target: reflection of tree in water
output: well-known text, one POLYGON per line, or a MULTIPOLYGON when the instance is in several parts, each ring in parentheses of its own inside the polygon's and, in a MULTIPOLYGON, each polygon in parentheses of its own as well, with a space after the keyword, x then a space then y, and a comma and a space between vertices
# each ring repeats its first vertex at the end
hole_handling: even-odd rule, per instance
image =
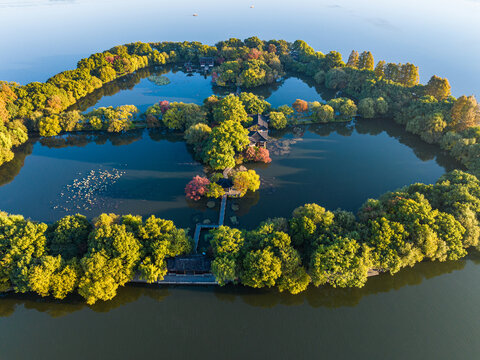
POLYGON ((0 187, 7 184, 14 180, 14 179, 20 172, 24 164, 25 160, 28 155, 32 154, 34 142, 28 142, 14 149, 14 157, 11 161, 4 164, 0 167, 0 187))
POLYGON ((130 144, 141 139, 143 134, 143 129, 137 129, 122 133, 111 133, 103 131, 99 132, 79 132, 53 137, 40 138, 38 141, 44 146, 51 148, 79 147, 83 147, 90 143, 94 143, 98 145, 102 145, 110 141, 112 145, 117 146, 129 145, 130 144))
POLYGON ((339 135, 347 137, 352 135, 355 128, 351 123, 346 123, 344 122, 342 123, 318 124, 310 125, 308 129, 311 132, 324 137, 330 136, 333 133, 338 133, 339 135))
MULTIPOLYGON (((420 285, 423 281, 456 271, 463 270, 468 260, 477 265, 480 264, 480 253, 471 253, 466 260, 443 262, 425 262, 416 264, 414 268, 407 268, 392 276, 388 274, 370 278, 364 288, 342 288, 324 287, 316 288, 312 286, 306 291, 297 295, 292 295, 272 289, 256 289, 239 286, 234 286, 197 288, 189 290, 213 292, 217 300, 232 303, 238 300, 255 307, 272 308, 278 305, 297 306, 307 303, 311 306, 317 308, 323 307, 330 308, 353 307, 359 304, 360 300, 364 297, 401 289, 406 286, 420 285)), ((169 287, 160 287, 156 285, 129 285, 119 289, 117 295, 113 300, 105 302, 99 302, 92 306, 87 306, 79 295, 72 295, 61 301, 28 294, 10 294, 0 297, 0 317, 7 317, 13 314, 18 306, 23 306, 27 309, 32 309, 49 315, 53 317, 61 317, 88 307, 95 312, 104 313, 136 301, 143 297, 147 297, 160 302, 171 294, 169 287)), ((182 287, 184 291, 189 287, 182 287)))
POLYGON ((328 89, 325 87, 317 84, 312 78, 307 76, 303 74, 290 72, 280 81, 271 84, 265 85, 260 86, 254 89, 247 89, 243 91, 254 92, 257 96, 261 96, 266 99, 273 95, 276 91, 284 85, 285 81, 291 78, 296 78, 302 80, 309 88, 313 87, 323 100, 327 101, 335 97, 337 90, 328 89))
MULTIPOLYGON (((132 90, 135 86, 139 84, 141 80, 149 77, 150 76, 159 76, 171 73, 175 74, 178 72, 184 73, 183 68, 173 64, 169 64, 164 66, 159 66, 141 69, 133 73, 124 76, 102 86, 101 88, 97 89, 83 98, 78 100, 77 103, 73 104, 68 110, 76 110, 85 111, 89 108, 94 106, 105 96, 112 96, 124 90, 132 90)), ((212 93, 220 96, 224 96, 235 90, 212 85, 212 93)))
POLYGON ((105 313, 122 306, 136 301, 143 297, 147 297, 159 302, 163 301, 169 294, 169 289, 166 287, 161 287, 149 285, 127 285, 129 286, 119 288, 116 297, 109 301, 100 301, 93 305, 87 305, 79 295, 71 295, 63 300, 56 300, 52 298, 44 298, 30 294, 12 294, 4 296, 0 300, 0 317, 7 317, 13 314, 18 306, 23 306, 27 309, 36 310, 40 312, 48 314, 52 317, 57 318, 82 310, 88 307, 95 312, 101 313, 105 313))
MULTIPOLYGON (((229 199, 228 205, 228 217, 226 212, 226 222, 228 222, 230 216, 241 216, 245 215, 249 213, 250 209, 258 203, 260 199, 260 191, 254 192, 249 191, 244 197, 237 199, 229 199), (238 210, 234 212, 231 211, 231 205, 238 205, 238 210)), ((259 221, 266 220, 264 219, 259 219, 259 221)))
POLYGON ((240 299, 247 304, 255 307, 272 308, 278 305, 285 305, 290 306, 301 305, 306 302, 313 307, 325 307, 329 308, 352 307, 358 305, 361 299, 366 296, 397 290, 403 287, 421 284, 425 279, 429 279, 463 269, 467 261, 461 260, 441 263, 437 262, 428 262, 416 264, 414 268, 405 269, 394 275, 385 274, 375 277, 369 278, 366 285, 362 288, 335 288, 327 286, 317 288, 312 286, 306 291, 297 295, 293 295, 286 293, 279 293, 273 289, 255 289, 237 286, 229 286, 215 290, 215 294, 218 299, 222 301, 231 302, 240 299))
POLYGON ((445 151, 441 149, 438 145, 430 144, 426 143, 417 135, 407 132, 401 125, 396 123, 391 119, 377 119, 367 120, 363 119, 355 122, 355 130, 360 134, 364 134, 377 135, 385 131, 389 136, 397 139, 400 143, 405 145, 412 149, 417 157, 423 161, 427 161, 435 159, 436 163, 447 171, 450 171, 454 169, 465 169, 465 167, 453 158, 445 151))
POLYGON ((71 106, 68 110, 77 110, 84 111, 91 107, 96 105, 104 96, 112 96, 123 90, 131 90, 143 79, 151 75, 162 75, 167 73, 172 70, 172 66, 166 66, 164 67, 157 67, 140 69, 135 72, 122 77, 104 85, 101 88, 97 89, 83 98, 78 100, 75 104, 71 106))
POLYGON ((184 142, 183 134, 176 133, 169 131, 168 131, 161 129, 148 129, 148 134, 150 138, 154 141, 158 142, 166 140, 170 142, 184 142))
MULTIPOLYGON (((164 66, 159 66, 140 69, 135 72, 122 77, 104 85, 73 104, 68 110, 76 110, 85 111, 89 108, 94 106, 105 96, 112 96, 124 90, 132 90, 141 80, 151 76, 159 76, 164 75, 170 72, 174 74, 178 72, 184 73, 183 67, 175 64, 168 64, 164 66)), ((310 88, 314 87, 317 93, 325 100, 329 100, 335 97, 337 91, 316 84, 314 80, 307 76, 297 73, 288 73, 283 80, 275 83, 261 86, 254 89, 243 89, 243 91, 253 92, 257 95, 265 98, 269 97, 281 87, 288 78, 297 78, 303 81, 310 88)), ((219 96, 224 96, 236 91, 236 88, 220 87, 212 83, 212 93, 219 96)))

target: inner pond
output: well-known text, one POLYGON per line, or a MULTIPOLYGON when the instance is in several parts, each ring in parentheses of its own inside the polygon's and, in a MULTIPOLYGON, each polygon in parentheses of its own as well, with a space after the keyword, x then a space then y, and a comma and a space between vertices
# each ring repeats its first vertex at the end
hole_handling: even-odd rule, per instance
MULTIPOLYGON (((80 213, 92 218, 103 212, 123 214, 153 215, 172 220, 179 226, 193 228, 196 223, 206 221, 217 223, 219 200, 214 208, 207 208, 206 201, 192 202, 184 197, 184 188, 193 177, 204 173, 204 166, 195 160, 180 135, 154 130, 136 130, 123 134, 97 133, 74 133, 52 138, 32 139, 17 151, 16 158, 12 163, 0 168, 0 209, 42 221, 52 222, 67 214, 80 213)), ((295 208, 304 204, 314 202, 332 210, 340 208, 355 212, 367 199, 415 182, 433 183, 445 172, 461 166, 436 146, 426 144, 419 138, 408 133, 389 119, 359 120, 348 123, 309 125, 270 133, 272 140, 269 144, 272 160, 270 164, 246 164, 258 172, 262 181, 260 190, 237 200, 228 200, 225 225, 253 228, 262 220, 273 217, 288 217, 295 208)), ((199 103, 213 93, 224 94, 229 91, 212 86, 209 76, 169 70, 145 70, 107 85, 78 104, 78 109, 87 111, 93 107, 134 104, 142 111, 159 100, 191 102, 199 103), (149 80, 149 76, 162 74, 170 80, 170 84, 159 86, 149 80)), ((293 103, 297 97, 311 101, 330 98, 333 94, 294 76, 289 76, 276 85, 259 88, 256 93, 263 96, 275 106, 293 103)))

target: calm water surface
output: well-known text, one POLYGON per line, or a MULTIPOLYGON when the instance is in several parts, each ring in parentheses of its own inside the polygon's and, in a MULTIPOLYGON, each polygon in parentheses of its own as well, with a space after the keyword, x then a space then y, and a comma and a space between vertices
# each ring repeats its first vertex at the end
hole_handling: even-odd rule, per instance
MULTIPOLYGON (((168 358, 283 359, 302 358, 417 359, 474 359, 479 357, 480 256, 475 254, 465 261, 420 264, 393 277, 385 275, 371 279, 363 289, 313 288, 297 296, 241 288, 125 287, 113 301, 88 307, 76 296, 60 302, 28 296, 13 295, 0 297, 0 359, 97 359, 168 358)), ((478 45, 480 5, 476 0, 374 1, 255 1, 159 2, 151 0, 88 0, 52 1, 0 0, 0 18, 7 35, 0 38, 0 79, 20 82, 43 81, 93 52, 131 41, 197 40, 212 44, 229 36, 244 38, 255 34, 262 38, 304 39, 320 51, 339 50, 347 57, 351 49, 371 49, 377 60, 412 62, 420 66, 422 82, 435 74, 449 77, 455 94, 480 94, 480 49, 478 45)), ((194 161, 185 144, 176 136, 144 131, 121 136, 105 134, 78 134, 52 139, 33 139, 19 150, 14 161, 0 168, 0 209, 51 222, 68 213, 81 212, 92 218, 101 212, 153 214, 174 220, 179 226, 190 227, 197 221, 217 219, 217 209, 207 209, 206 203, 188 203, 183 196, 184 185, 195 175, 203 172, 202 165, 194 161), (86 199, 67 186, 87 178, 92 170, 96 176, 107 173, 120 176, 114 182, 99 182, 105 188, 86 199)), ((260 191, 237 202, 240 208, 236 213, 228 207, 226 223, 251 228, 266 217, 288 216, 295 207, 307 202, 317 202, 332 210, 339 207, 354 211, 367 199, 416 181, 430 182, 459 165, 434 146, 427 145, 386 119, 328 126, 314 126, 296 131, 273 134, 278 140, 271 145, 273 163, 267 166, 253 166, 264 179, 260 191)), ((140 72, 121 82, 109 84, 82 101, 77 108, 84 110, 100 106, 134 104, 143 109, 160 99, 199 103, 212 93, 222 94, 222 90, 213 88, 208 78, 167 69, 170 84, 159 88, 147 80, 152 70, 140 72)), ((256 90, 274 105, 289 104, 299 97, 310 101, 329 98, 333 95, 312 86, 308 81, 292 77, 277 86, 256 90)))

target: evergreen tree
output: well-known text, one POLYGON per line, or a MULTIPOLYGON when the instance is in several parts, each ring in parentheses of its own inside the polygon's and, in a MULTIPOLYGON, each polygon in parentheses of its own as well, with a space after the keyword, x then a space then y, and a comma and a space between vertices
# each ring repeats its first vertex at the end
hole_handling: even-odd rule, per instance
POLYGON ((374 70, 374 59, 372 53, 369 51, 364 51, 360 56, 358 62, 358 69, 374 70))
POLYGON ((359 59, 359 54, 357 51, 353 50, 352 51, 347 62, 346 66, 354 68, 356 68, 358 67, 359 59))

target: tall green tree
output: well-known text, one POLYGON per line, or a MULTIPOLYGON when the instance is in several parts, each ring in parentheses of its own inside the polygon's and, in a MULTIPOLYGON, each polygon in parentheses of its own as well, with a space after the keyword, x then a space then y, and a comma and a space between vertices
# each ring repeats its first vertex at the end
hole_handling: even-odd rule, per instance
POLYGON ((358 62, 358 69, 374 70, 374 59, 372 53, 369 51, 365 51, 360 54, 360 56, 358 62))

